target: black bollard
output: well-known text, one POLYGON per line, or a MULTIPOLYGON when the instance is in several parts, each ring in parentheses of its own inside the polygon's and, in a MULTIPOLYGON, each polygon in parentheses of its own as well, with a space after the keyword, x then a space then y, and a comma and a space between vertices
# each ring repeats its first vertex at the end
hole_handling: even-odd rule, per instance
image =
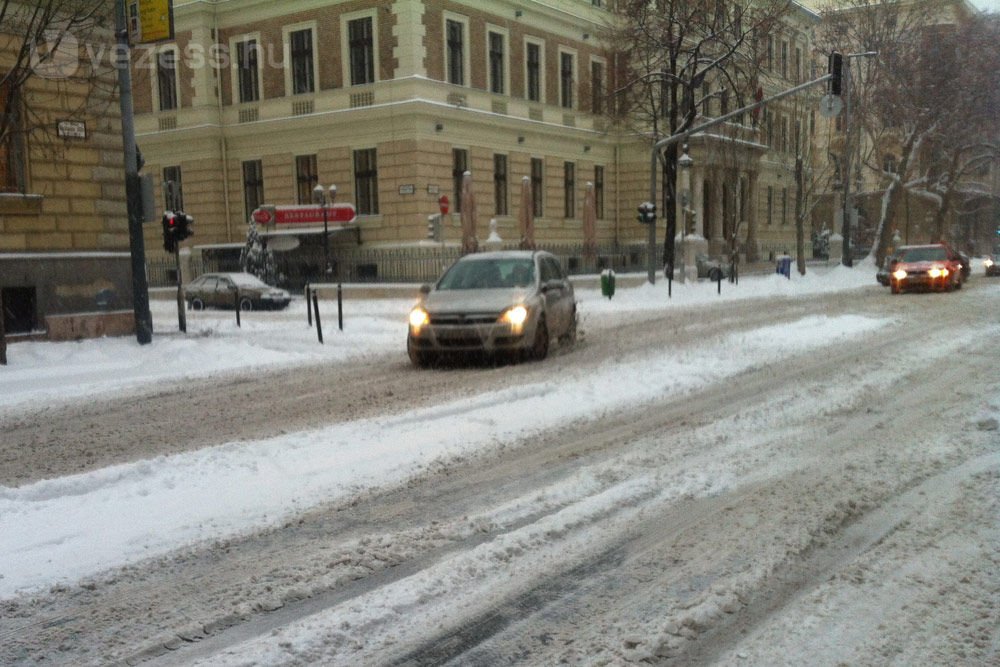
POLYGON ((319 342, 322 344, 324 343, 321 323, 319 310, 318 303, 318 296, 314 290, 312 295, 313 301, 313 306, 315 310, 315 318, 318 337, 319 342))
POLYGON ((235 293, 235 300, 234 304, 236 313, 236 321, 238 328, 241 328, 241 318, 240 299, 240 295, 238 289, 235 293))
POLYGON ((338 313, 338 320, 339 330, 343 332, 343 308, 342 289, 342 285, 338 283, 337 291, 338 313))
POLYGON ((307 308, 307 315, 308 323, 309 327, 312 327, 312 309, 311 292, 311 288, 308 282, 305 286, 305 297, 307 308))

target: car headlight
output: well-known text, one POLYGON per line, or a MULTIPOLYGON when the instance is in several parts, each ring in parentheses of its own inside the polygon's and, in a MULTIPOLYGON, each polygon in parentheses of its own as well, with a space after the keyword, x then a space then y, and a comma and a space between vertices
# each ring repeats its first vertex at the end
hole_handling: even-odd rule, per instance
POLYGON ((501 321, 509 324, 516 328, 522 327, 528 316, 528 309, 523 305, 517 305, 506 310, 501 317, 501 321))
POLYGON ((988 268, 992 266, 993 266, 994 262, 990 259, 988 258, 984 260, 984 266, 988 268))
POLYGON ((427 311, 420 307, 412 309, 409 316, 409 326, 416 332, 429 323, 430 319, 427 311))
POLYGON ((949 273, 946 268, 933 267, 928 271, 928 275, 932 278, 946 277, 949 273))
POLYGON ((896 280, 904 280, 907 276, 907 271, 900 269, 893 272, 892 275, 896 280))

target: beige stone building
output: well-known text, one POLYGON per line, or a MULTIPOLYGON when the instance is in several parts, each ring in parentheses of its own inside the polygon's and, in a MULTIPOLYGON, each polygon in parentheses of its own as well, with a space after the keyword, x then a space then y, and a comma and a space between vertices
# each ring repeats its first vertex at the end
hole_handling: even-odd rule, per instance
MULTIPOLYGON (((435 214, 442 194, 452 202, 443 226, 443 246, 456 249, 462 240, 458 208, 462 173, 471 171, 477 203, 477 238, 482 245, 493 221, 504 243, 518 243, 522 179, 533 185, 536 241, 559 250, 572 269, 590 267, 579 256, 583 241, 583 201, 589 183, 597 200, 597 243, 618 262, 644 268, 646 229, 636 222, 636 205, 649 198, 649 141, 621 134, 606 120, 604 104, 615 74, 609 53, 597 37, 612 16, 602 0, 498 1, 395 0, 389 3, 235 0, 224 3, 188 2, 175 6, 176 39, 137 54, 134 73, 138 142, 157 181, 177 183, 182 208, 195 218, 195 236, 184 244, 199 258, 231 264, 245 241, 249 216, 257 206, 309 204, 314 186, 337 186, 336 202, 352 202, 358 213, 355 223, 334 227, 329 249, 338 263, 337 279, 392 278, 388 267, 367 265, 361 273, 346 258, 358 249, 419 253, 428 247, 428 216, 435 214)), ((758 120, 691 139, 692 191, 697 230, 713 254, 722 254, 735 231, 742 252, 765 258, 793 250, 795 236, 793 166, 798 147, 811 146, 818 126, 814 110, 818 94, 770 106, 758 120)), ((769 95, 820 75, 810 39, 818 14, 797 4, 782 28, 767 36, 764 88, 769 95)), ((295 241, 276 244, 277 228, 262 229, 279 248, 295 248, 280 254, 289 284, 301 284, 319 271, 323 254, 321 225, 295 227, 295 241)), ((704 119, 725 113, 727 104, 717 96, 703 105, 704 119)), ((152 254, 160 244, 158 230, 150 228, 145 241, 152 254)))
MULTIPOLYGON (((618 225, 625 203, 617 182, 618 143, 606 130, 599 104, 610 73, 606 56, 594 36, 607 15, 600 2, 447 2, 400 0, 388 3, 237 0, 224 3, 191 2, 175 6, 176 39, 136 57, 134 80, 138 143, 158 181, 179 183, 183 209, 195 218, 195 235, 186 245, 216 256, 244 243, 249 216, 257 206, 310 204, 314 186, 337 186, 336 201, 353 203, 358 219, 330 237, 334 255, 353 247, 386 248, 417 247, 427 243, 428 216, 437 213, 442 194, 452 202, 443 226, 443 242, 449 246, 460 242, 458 186, 465 171, 471 172, 476 200, 478 240, 485 242, 493 219, 500 238, 517 243, 521 184, 526 177, 539 195, 533 205, 539 241, 582 244, 582 203, 588 182, 596 189, 598 242, 607 243, 642 235, 638 225, 618 225)), ((285 268, 291 278, 309 278, 321 256, 322 228, 314 225, 296 233, 298 244, 285 268)), ((147 247, 158 246, 155 230, 147 235, 147 247)))
POLYGON ((0 142, 0 285, 5 329, 9 337, 40 335, 68 337, 125 331, 133 327, 131 313, 132 297, 128 226, 126 217, 120 111, 115 89, 115 72, 105 63, 90 61, 88 55, 107 53, 112 36, 110 31, 98 31, 85 42, 82 35, 71 35, 64 40, 61 56, 49 61, 17 59, 16 49, 25 37, 17 33, 4 42, 9 50, 0 50, 0 110, 7 116, 0 142), (100 310, 103 317, 73 317, 100 310), (20 84, 26 66, 33 68, 20 84))

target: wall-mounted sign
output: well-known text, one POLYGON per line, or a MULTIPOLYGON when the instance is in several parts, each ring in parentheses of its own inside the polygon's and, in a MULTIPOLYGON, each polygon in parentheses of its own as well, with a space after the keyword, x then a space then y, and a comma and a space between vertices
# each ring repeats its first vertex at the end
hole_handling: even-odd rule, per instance
POLYGON ((440 186, 435 184, 429 184, 427 187, 427 194, 440 194, 440 186))
POLYGON ((353 204, 347 203, 337 203, 326 207, 315 205, 299 205, 263 206, 255 210, 252 214, 255 223, 263 225, 304 225, 320 223, 349 223, 355 221, 356 213, 353 204))
POLYGON ((87 139, 86 123, 83 121, 59 120, 57 124, 57 133, 60 138, 75 139, 87 139))
POLYGON ((128 0, 128 23, 130 42, 134 44, 146 44, 174 39, 173 0, 128 0))
POLYGON ((400 195, 411 195, 415 193, 415 186, 412 184, 407 184, 403 185, 399 185, 398 192, 400 195))

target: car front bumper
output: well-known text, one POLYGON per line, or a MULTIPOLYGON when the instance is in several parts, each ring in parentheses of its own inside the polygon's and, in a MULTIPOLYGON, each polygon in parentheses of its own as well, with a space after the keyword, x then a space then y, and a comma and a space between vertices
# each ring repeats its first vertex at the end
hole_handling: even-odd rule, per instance
POLYGON ((516 351, 526 348, 529 340, 525 327, 516 329, 510 325, 497 323, 487 324, 453 325, 425 325, 417 331, 410 329, 409 338, 411 349, 421 352, 446 353, 462 353, 479 352, 492 353, 506 351, 516 351))

